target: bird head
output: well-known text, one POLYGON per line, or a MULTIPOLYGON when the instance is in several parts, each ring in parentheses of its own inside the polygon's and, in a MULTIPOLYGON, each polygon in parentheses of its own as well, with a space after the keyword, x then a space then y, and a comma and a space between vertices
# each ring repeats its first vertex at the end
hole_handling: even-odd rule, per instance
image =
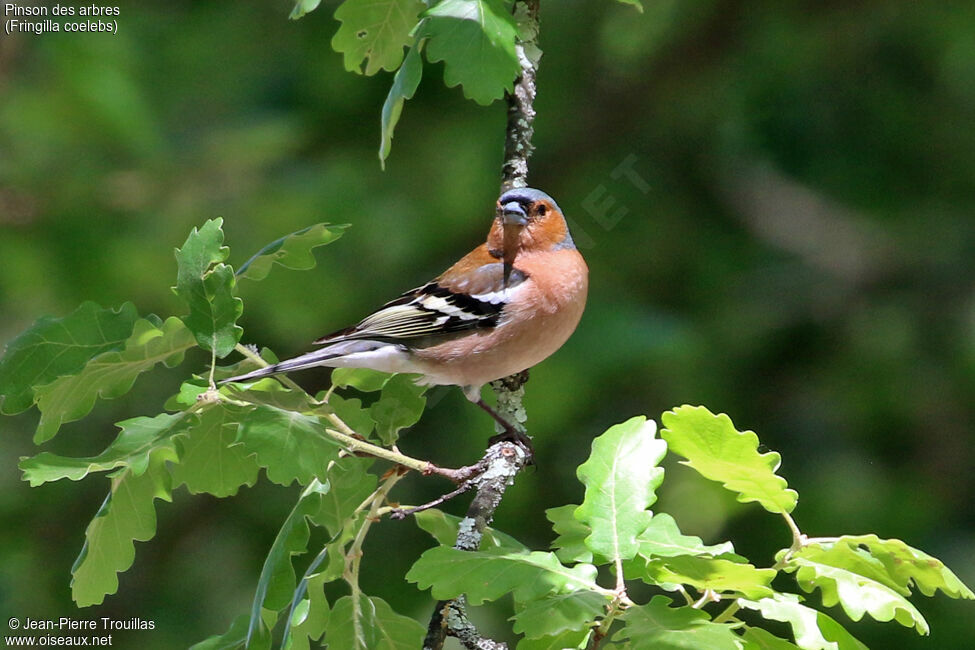
POLYGON ((557 203, 547 193, 531 188, 516 188, 503 193, 497 201, 496 215, 489 238, 489 248, 500 251, 507 277, 518 255, 531 252, 552 250, 560 248, 574 248, 564 217, 557 203))

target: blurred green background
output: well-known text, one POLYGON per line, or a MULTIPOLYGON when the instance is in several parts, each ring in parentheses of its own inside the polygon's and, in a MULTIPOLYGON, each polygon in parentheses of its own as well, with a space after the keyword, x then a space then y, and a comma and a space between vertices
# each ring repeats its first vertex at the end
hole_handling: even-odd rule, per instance
MULTIPOLYGON (((542 59, 531 183, 557 198, 592 269, 589 307, 577 333, 559 353, 534 370, 526 399, 539 462, 510 489, 495 525, 542 549, 552 540, 542 510, 582 499, 573 469, 586 458, 590 440, 615 422, 691 402, 724 412, 784 456, 781 472, 801 494, 796 521, 810 535, 872 532, 905 540, 945 560, 970 586, 975 582, 975 214, 975 5, 969 2, 807 2, 650 0, 643 15, 614 2, 543 2, 542 59)), ((442 66, 429 66, 416 98, 406 104, 385 173, 378 164, 379 112, 392 75, 365 78, 346 72, 328 43, 336 28, 332 1, 299 22, 288 22, 289 3, 135 2, 122 5, 118 35, 0 35, 0 341, 7 342, 42 314, 65 315, 86 298, 108 306, 132 300, 142 313, 178 314, 173 252, 193 226, 222 215, 234 265, 284 233, 322 220, 354 224, 340 241, 319 251, 313 272, 274 271, 265 282, 243 285, 245 339, 288 355, 304 351, 315 337, 354 321, 381 302, 434 276, 484 237, 497 193, 505 114, 503 103, 481 108, 442 84, 442 66)), ((102 477, 29 489, 16 468, 18 457, 38 453, 30 439, 36 412, 0 420, 0 614, 154 619, 155 632, 117 634, 116 647, 178 648, 220 631, 248 608, 265 553, 299 491, 261 484, 227 500, 177 494, 174 504, 156 502, 160 528, 103 606, 78 612, 70 602, 70 567, 108 486, 102 477)), ((657 507, 709 542, 729 538, 751 559, 766 565, 790 537, 782 522, 670 462, 657 507)), ((449 466, 478 458, 492 425, 455 390, 439 389, 421 423, 400 442, 404 452, 449 466)), ((193 356, 181 368, 149 374, 124 398, 99 404, 88 419, 68 426, 44 448, 62 454, 95 455, 114 437, 116 420, 156 413, 186 373, 201 370, 206 359, 193 356)), ((425 621, 433 603, 401 578, 430 540, 409 522, 383 522, 366 546, 365 589, 425 621)), ((933 626, 930 639, 892 623, 852 623, 852 632, 874 648, 969 648, 975 638, 973 604, 940 597, 914 601, 933 626)), ((403 503, 433 498, 448 487, 438 480, 413 476, 397 492, 403 503)), ((478 613, 486 631, 505 637, 504 608, 478 613)), ((311 389, 327 385, 326 373, 296 377, 311 389)), ((461 514, 465 498, 447 508, 461 514)))

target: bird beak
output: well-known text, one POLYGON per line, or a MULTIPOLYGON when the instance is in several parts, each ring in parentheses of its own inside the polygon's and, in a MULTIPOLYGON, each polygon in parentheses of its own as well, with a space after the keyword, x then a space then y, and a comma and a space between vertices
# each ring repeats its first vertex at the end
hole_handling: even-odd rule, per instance
POLYGON ((520 232, 527 223, 527 215, 521 205, 517 201, 498 206, 503 228, 502 257, 503 267, 503 286, 507 289, 508 282, 518 250, 520 232))
POLYGON ((505 226, 524 226, 527 222, 527 216, 524 210, 520 204, 516 202, 510 202, 501 206, 502 218, 505 226))

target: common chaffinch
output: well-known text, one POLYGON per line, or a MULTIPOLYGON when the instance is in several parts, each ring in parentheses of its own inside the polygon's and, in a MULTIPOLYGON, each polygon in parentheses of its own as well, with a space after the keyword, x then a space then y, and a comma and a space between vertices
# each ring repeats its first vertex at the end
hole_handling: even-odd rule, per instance
POLYGON ((316 366, 366 368, 395 373, 417 373, 422 385, 460 385, 468 399, 482 407, 503 426, 509 437, 525 441, 524 436, 481 400, 480 391, 485 383, 528 369, 557 351, 575 330, 583 312, 588 290, 588 268, 572 239, 560 208, 548 194, 533 188, 517 188, 501 194, 487 241, 466 255, 437 278, 392 300, 353 326, 334 332, 315 341, 322 348, 222 382, 237 382, 316 366))

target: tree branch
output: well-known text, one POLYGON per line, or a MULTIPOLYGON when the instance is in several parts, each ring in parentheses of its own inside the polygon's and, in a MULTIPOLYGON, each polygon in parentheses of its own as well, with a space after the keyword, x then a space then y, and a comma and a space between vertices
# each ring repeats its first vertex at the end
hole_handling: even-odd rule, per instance
MULTIPOLYGON (((501 442, 489 447, 485 455, 486 470, 472 481, 476 486, 477 491, 465 518, 459 523, 457 540, 454 547, 461 550, 473 551, 478 549, 485 529, 492 519, 505 491, 528 461, 528 452, 520 445, 509 442, 501 442)), ((508 648, 504 645, 480 637, 467 618, 465 600, 461 597, 454 600, 438 602, 428 626, 428 633, 423 646, 425 650, 441 650, 447 635, 457 637, 469 649, 486 650, 508 648)))
MULTIPOLYGON (((537 45, 539 26, 539 0, 516 0, 513 10, 520 31, 515 47, 522 70, 507 98, 508 109, 501 191, 527 186, 528 162, 533 150, 532 140, 535 115, 536 73, 541 51, 537 45)), ((460 522, 455 548, 470 551, 478 550, 485 529, 492 519, 505 491, 530 458, 528 451, 516 443, 500 442, 488 448, 484 458, 488 468, 473 481, 478 489, 465 518, 460 522)), ((429 623, 423 650, 441 650, 448 635, 455 637, 469 650, 507 650, 507 645, 482 637, 468 618, 464 595, 453 600, 438 602, 429 623)), ((522 400, 529 372, 525 371, 491 383, 497 397, 497 412, 511 424, 523 426, 527 419, 522 400)), ((503 429, 497 424, 499 434, 503 429)))
MULTIPOLYGON (((508 108, 501 192, 514 188, 527 186, 528 161, 534 149, 532 142, 535 116, 534 103, 537 91, 536 82, 537 70, 542 54, 538 44, 540 0, 516 0, 512 9, 520 32, 514 48, 522 71, 515 81, 512 92, 506 94, 508 108)), ((524 385, 528 379, 528 370, 494 382, 492 386, 497 396, 497 412, 513 425, 523 425, 528 419, 522 404, 524 385)))
POLYGON ((446 622, 445 627, 451 630, 451 635, 458 639, 464 647, 470 650, 508 650, 507 644, 482 637, 466 615, 466 598, 462 595, 452 601, 438 603, 442 608, 438 613, 446 622))
POLYGON ((541 52, 537 44, 539 25, 539 0, 517 0, 513 12, 519 29, 519 36, 515 48, 521 67, 521 73, 514 83, 513 91, 507 94, 508 111, 501 191, 506 191, 513 188, 527 186, 528 160, 533 150, 532 142, 535 113, 533 105, 536 95, 536 74, 541 52))

